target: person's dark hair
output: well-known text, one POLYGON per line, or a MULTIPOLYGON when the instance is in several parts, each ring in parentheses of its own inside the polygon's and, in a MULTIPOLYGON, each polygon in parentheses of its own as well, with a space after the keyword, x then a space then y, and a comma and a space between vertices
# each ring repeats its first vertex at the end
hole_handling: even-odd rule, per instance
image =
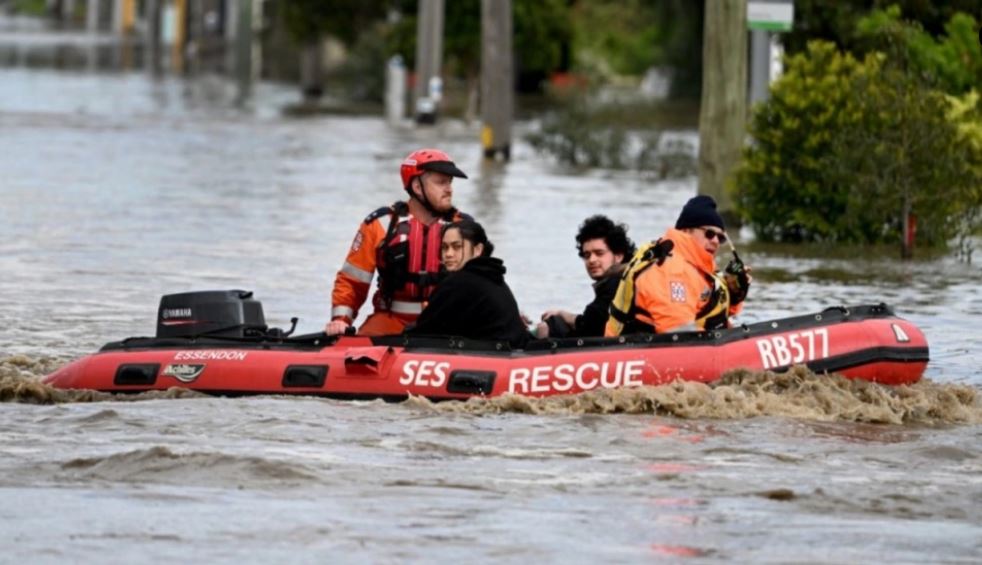
POLYGON ((455 229, 459 230, 462 239, 469 241, 472 245, 483 244, 482 257, 490 257, 493 251, 494 246, 489 240, 483 227, 476 221, 469 219, 463 219, 444 226, 442 232, 444 234, 451 229, 455 229))
POLYGON ((578 254, 582 254, 583 244, 588 241, 602 238, 612 253, 623 255, 622 262, 629 262, 636 250, 635 244, 627 235, 627 226, 623 224, 616 224, 605 215, 595 215, 586 219, 580 226, 576 238, 578 254))

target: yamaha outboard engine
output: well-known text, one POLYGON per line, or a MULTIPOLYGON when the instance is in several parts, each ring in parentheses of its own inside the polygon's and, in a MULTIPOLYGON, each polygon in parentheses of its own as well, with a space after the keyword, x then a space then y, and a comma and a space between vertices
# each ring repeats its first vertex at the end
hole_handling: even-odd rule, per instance
POLYGON ((252 298, 252 291, 234 290, 224 291, 203 291, 166 295, 161 298, 159 309, 156 336, 160 338, 189 337, 204 335, 226 337, 243 337, 263 334, 267 329, 261 303, 252 298))

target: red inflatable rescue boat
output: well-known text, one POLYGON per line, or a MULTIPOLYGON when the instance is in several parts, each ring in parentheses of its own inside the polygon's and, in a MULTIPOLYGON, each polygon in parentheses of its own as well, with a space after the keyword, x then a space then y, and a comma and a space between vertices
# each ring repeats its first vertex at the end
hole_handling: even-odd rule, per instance
POLYGON ((887 305, 830 308, 822 312, 715 331, 603 338, 534 340, 525 350, 513 350, 505 343, 475 341, 452 337, 328 337, 321 333, 298 336, 264 325, 261 304, 244 291, 213 291, 164 296, 159 308, 157 337, 128 339, 107 344, 99 352, 70 363, 44 379, 51 387, 131 393, 178 387, 219 395, 272 394, 314 395, 350 399, 382 398, 395 400, 414 395, 435 399, 465 399, 473 395, 496 396, 511 393, 532 396, 571 394, 595 389, 667 384, 677 379, 711 382, 730 369, 782 371, 801 363, 815 372, 837 372, 849 377, 891 385, 908 384, 920 380, 930 356, 925 337, 914 324, 896 316, 887 305))

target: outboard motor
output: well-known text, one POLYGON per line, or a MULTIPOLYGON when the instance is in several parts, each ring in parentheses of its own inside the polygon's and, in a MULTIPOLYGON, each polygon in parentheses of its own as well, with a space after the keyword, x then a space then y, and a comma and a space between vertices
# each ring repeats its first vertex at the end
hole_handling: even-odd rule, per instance
POLYGON ((206 334, 210 336, 233 337, 244 337, 263 334, 267 330, 261 303, 252 298, 252 291, 234 290, 224 291, 203 291, 166 295, 161 298, 158 314, 156 337, 163 338, 200 336, 206 334))

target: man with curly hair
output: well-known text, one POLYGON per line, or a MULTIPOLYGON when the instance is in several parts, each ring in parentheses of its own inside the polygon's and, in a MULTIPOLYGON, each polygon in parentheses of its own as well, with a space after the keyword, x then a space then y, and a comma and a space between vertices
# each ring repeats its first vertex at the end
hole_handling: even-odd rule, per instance
POLYGON ((627 235, 627 227, 623 224, 617 224, 604 215, 596 215, 588 218, 582 223, 576 236, 577 249, 589 277, 593 280, 594 300, 586 306, 582 313, 578 314, 563 310, 550 310, 544 313, 535 331, 537 337, 602 337, 609 315, 609 306, 617 289, 620 278, 626 263, 635 254, 635 245, 627 235))

